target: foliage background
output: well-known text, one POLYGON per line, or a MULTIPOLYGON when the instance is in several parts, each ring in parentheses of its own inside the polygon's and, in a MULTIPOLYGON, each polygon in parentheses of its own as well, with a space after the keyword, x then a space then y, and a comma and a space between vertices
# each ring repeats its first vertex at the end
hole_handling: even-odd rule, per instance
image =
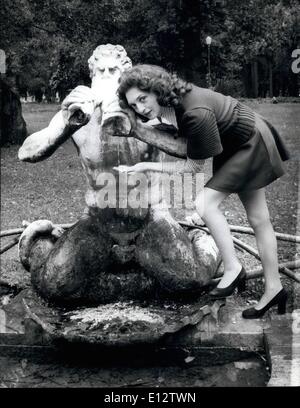
MULTIPOLYGON (((292 61, 291 51, 300 47, 300 5, 298 0, 115 0, 44 0, 40 1, 28 0, 5 0, 0 8, 0 48, 4 49, 8 58, 7 78, 21 94, 34 93, 39 101, 43 92, 50 98, 57 91, 63 96, 72 88, 80 83, 89 83, 87 60, 97 45, 108 43, 123 45, 134 63, 142 62, 160 64, 171 70, 175 70, 187 79, 193 81, 202 86, 206 86, 207 62, 207 46, 204 39, 209 35, 213 38, 211 49, 212 83, 219 84, 219 89, 238 96, 251 96, 249 85, 251 74, 249 70, 250 64, 262 56, 272 67, 275 94, 298 96, 297 77, 290 69, 292 61)), ((266 70, 262 66, 260 74, 261 82, 268 82, 266 70)), ((259 90, 262 96, 263 90, 259 90)))

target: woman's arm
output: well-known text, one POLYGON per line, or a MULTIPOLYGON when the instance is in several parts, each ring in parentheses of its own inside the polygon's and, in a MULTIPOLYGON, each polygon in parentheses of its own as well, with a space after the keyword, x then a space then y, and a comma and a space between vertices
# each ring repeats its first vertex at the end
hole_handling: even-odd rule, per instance
POLYGON ((132 172, 136 172, 155 171, 172 174, 175 173, 202 173, 205 161, 206 160, 194 160, 187 158, 187 160, 183 160, 171 162, 140 162, 133 166, 126 166, 122 165, 114 168, 116 170, 120 172, 125 172, 129 173, 132 172))
POLYGON ((175 157, 182 158, 186 158, 186 139, 179 137, 176 138, 171 134, 167 132, 158 130, 151 126, 146 125, 139 121, 137 121, 135 126, 132 132, 132 136, 146 143, 154 146, 168 154, 175 157))

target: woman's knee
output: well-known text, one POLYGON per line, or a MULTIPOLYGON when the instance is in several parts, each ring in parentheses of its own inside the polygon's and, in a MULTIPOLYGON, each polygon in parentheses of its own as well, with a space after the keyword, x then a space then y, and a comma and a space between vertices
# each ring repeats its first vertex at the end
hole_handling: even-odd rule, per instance
POLYGON ((219 203, 219 201, 213 199, 203 192, 201 192, 196 198, 195 203, 195 207, 200 217, 204 220, 210 214, 212 214, 218 211, 219 203))
POLYGON ((259 228, 264 228, 270 224, 271 224, 269 213, 268 211, 259 211, 255 212, 249 213, 247 215, 248 221, 251 227, 255 230, 259 228))
POLYGON ((252 192, 248 192, 240 193, 239 196, 242 202, 247 214, 248 221, 250 225, 254 229, 265 228, 271 225, 270 217, 265 195, 265 189, 261 189, 252 192))

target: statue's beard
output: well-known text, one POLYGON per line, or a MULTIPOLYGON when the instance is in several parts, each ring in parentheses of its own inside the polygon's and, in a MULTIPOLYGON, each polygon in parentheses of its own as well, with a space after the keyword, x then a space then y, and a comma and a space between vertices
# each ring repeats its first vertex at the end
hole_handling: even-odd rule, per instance
POLYGON ((97 95, 99 100, 103 101, 104 100, 108 98, 110 100, 114 98, 112 97, 116 97, 118 86, 119 86, 118 81, 119 77, 106 78, 102 78, 96 75, 92 80, 92 84, 91 86, 93 90, 97 95))

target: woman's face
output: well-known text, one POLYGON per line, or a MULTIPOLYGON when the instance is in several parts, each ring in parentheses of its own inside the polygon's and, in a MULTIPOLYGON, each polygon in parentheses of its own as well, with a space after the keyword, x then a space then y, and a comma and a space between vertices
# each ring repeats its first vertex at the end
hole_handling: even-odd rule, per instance
POLYGON ((154 93, 150 92, 143 91, 135 87, 128 89, 125 95, 129 106, 134 109, 134 111, 150 120, 160 116, 161 106, 158 104, 157 97, 154 93))

